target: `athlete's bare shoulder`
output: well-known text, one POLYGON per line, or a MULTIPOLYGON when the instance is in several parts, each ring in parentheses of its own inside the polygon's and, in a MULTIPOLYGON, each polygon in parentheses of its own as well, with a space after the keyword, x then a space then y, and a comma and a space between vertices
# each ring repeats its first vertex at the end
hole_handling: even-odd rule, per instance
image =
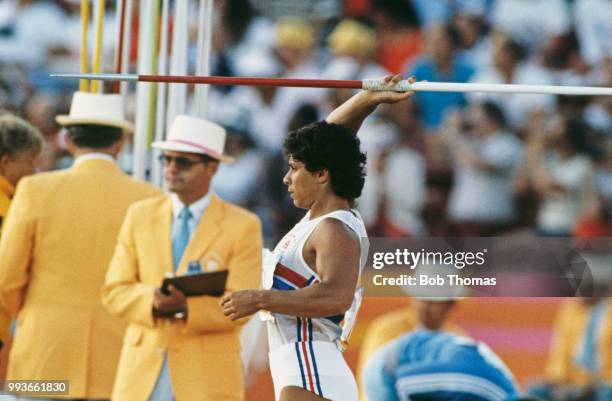
POLYGON ((359 246, 359 239, 356 233, 343 222, 337 218, 329 217, 321 221, 312 233, 311 238, 317 240, 317 242, 329 242, 337 244, 340 242, 354 243, 354 245, 359 246))
POLYGON ((317 226, 305 244, 303 252, 304 259, 309 266, 319 274, 321 274, 324 267, 321 263, 322 260, 329 262, 340 260, 350 260, 354 259, 359 260, 360 244, 357 234, 339 219, 331 217, 322 220, 317 226))

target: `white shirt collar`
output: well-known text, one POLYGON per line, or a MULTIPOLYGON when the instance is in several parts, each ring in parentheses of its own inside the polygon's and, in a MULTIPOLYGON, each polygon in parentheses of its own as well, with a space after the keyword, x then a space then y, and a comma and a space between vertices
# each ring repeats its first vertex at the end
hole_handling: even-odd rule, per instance
MULTIPOLYGON (((212 191, 209 191, 206 195, 202 197, 188 206, 188 208, 192 215, 193 221, 197 224, 200 220, 204 212, 210 203, 212 195, 212 191)), ((185 206, 180 200, 176 194, 172 194, 173 220, 177 219, 178 216, 185 206)))
POLYGON ((77 157, 74 162, 74 166, 86 160, 94 159, 98 159, 110 161, 114 163, 116 162, 115 158, 105 153, 92 152, 90 153, 83 154, 77 157))

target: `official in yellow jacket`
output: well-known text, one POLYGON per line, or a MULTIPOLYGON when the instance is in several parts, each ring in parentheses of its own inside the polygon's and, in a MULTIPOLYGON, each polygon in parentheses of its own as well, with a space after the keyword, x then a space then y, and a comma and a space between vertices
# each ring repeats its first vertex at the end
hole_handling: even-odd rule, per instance
POLYGON ((177 289, 170 287, 170 295, 165 295, 159 290, 163 279, 169 275, 183 275, 195 271, 229 270, 226 291, 232 291, 260 286, 262 240, 260 222, 254 214, 223 201, 209 191, 210 182, 220 163, 231 159, 223 155, 225 143, 225 130, 216 124, 189 116, 178 116, 173 123, 166 141, 153 144, 164 151, 160 158, 168 188, 173 194, 163 199, 147 200, 133 205, 128 211, 108 273, 103 291, 103 303, 111 313, 130 322, 125 338, 112 397, 113 401, 239 401, 244 399, 244 383, 239 340, 240 325, 246 321, 232 322, 223 315, 217 297, 208 296, 186 297, 177 289))
MULTIPOLYGON (((7 380, 69 380, 69 394, 51 396, 55 398, 86 399, 106 399, 110 396, 125 326, 106 312, 100 303, 99 294, 128 205, 144 198, 161 195, 161 191, 147 184, 135 181, 121 171, 115 161, 122 144, 123 132, 131 130, 131 124, 124 120, 122 101, 118 95, 104 95, 78 92, 74 96, 69 116, 57 116, 58 122, 68 128, 67 141, 69 149, 76 158, 74 166, 66 170, 39 174, 22 179, 17 187, 0 242, 0 310, 17 320, 17 328, 9 356, 7 380)), ((5 325, 0 328, 4 334, 9 328, 5 325)))
POLYGON ((555 320, 553 331, 553 339, 545 372, 547 381, 533 385, 530 391, 533 395, 544 399, 557 398, 572 400, 586 399, 590 397, 598 401, 610 399, 612 384, 612 301, 608 298, 585 298, 569 299, 561 305, 555 320), (593 396, 599 387, 607 387, 599 389, 609 395, 597 397, 593 396))
MULTIPOLYGON (((34 173, 36 168, 36 162, 42 150, 43 140, 42 136, 37 129, 25 121, 11 114, 0 115, 0 230, 5 219, 17 184, 23 177, 34 173)), ((4 328, 0 332, 0 348, 7 343, 9 334, 6 328, 10 325, 11 319, 7 311, 0 310, 0 328, 4 328)))

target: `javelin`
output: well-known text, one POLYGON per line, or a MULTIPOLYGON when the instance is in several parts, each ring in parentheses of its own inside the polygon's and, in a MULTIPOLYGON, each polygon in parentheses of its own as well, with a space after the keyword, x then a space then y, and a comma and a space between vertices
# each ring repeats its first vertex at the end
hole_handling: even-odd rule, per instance
POLYGON ((407 80, 402 80, 393 86, 384 84, 379 79, 353 80, 334 80, 238 77, 157 75, 117 74, 51 74, 53 77, 110 81, 151 82, 226 85, 259 86, 289 87, 328 88, 361 89, 378 91, 387 90, 402 92, 410 90, 419 91, 450 92, 491 92, 514 93, 551 94, 559 95, 612 96, 612 88, 604 87, 565 86, 473 83, 418 82, 410 84, 407 80))

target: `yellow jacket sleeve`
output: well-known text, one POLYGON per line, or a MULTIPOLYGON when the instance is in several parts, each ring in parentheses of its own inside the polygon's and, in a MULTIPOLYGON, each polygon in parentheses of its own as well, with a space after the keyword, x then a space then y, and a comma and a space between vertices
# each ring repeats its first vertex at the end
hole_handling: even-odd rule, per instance
POLYGON ((132 210, 130 207, 120 231, 117 244, 106 275, 105 283, 102 289, 102 301, 109 314, 120 317, 132 323, 137 323, 151 328, 155 326, 152 312, 155 286, 142 284, 139 280, 138 273, 138 261, 134 239, 134 227, 132 210))
POLYGON ((8 339, 11 320, 16 318, 22 306, 30 275, 33 248, 36 226, 35 211, 30 205, 30 194, 27 179, 23 179, 18 187, 10 207, 6 220, 3 225, 2 235, 0 239, 0 338, 4 342, 8 339))
POLYGON ((567 380, 569 369, 569 360, 571 357, 573 347, 570 340, 568 331, 571 328, 572 320, 570 304, 565 304, 561 306, 553 326, 553 337, 548 360, 546 366, 546 375, 549 380, 555 383, 561 383, 567 380))

